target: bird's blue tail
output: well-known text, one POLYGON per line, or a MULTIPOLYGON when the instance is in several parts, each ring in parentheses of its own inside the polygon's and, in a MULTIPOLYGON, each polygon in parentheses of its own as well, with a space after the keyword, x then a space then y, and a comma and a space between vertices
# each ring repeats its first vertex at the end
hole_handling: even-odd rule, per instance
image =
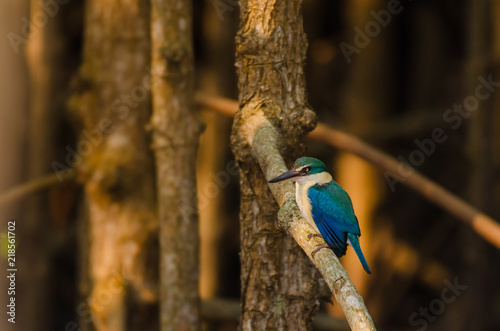
POLYGON ((355 234, 348 233, 348 238, 350 242, 351 245, 355 251, 365 271, 369 274, 371 274, 371 271, 365 258, 362 252, 359 243, 358 238, 355 234))

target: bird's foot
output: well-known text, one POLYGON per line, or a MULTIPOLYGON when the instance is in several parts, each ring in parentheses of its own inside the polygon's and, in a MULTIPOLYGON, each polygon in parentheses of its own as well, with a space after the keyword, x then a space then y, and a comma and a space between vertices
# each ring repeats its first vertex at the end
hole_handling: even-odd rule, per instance
POLYGON ((321 234, 316 233, 312 233, 308 235, 307 238, 307 239, 311 239, 313 237, 320 237, 320 238, 322 237, 321 234))
POLYGON ((316 246, 316 248, 311 252, 311 256, 314 257, 315 254, 320 250, 324 248, 328 248, 331 247, 327 244, 325 244, 321 245, 316 246))

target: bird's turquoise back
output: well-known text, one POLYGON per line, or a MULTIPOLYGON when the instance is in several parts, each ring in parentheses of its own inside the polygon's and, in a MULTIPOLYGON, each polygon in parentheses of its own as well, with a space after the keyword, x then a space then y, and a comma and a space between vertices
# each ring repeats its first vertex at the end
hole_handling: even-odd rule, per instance
POLYGON ((353 209, 351 200, 348 194, 334 180, 324 185, 317 184, 311 187, 308 192, 308 196, 311 202, 313 219, 325 240, 331 245, 336 255, 340 257, 345 254, 347 245, 347 233, 352 233, 358 236, 360 235, 359 226, 353 209))

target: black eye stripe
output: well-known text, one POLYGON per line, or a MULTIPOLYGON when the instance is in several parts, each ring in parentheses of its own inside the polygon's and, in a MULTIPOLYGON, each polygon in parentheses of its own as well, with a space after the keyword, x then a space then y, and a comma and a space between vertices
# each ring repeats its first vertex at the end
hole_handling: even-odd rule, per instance
POLYGON ((301 172, 306 173, 308 173, 311 169, 311 167, 309 166, 308 167, 304 167, 302 170, 301 168, 301 172))

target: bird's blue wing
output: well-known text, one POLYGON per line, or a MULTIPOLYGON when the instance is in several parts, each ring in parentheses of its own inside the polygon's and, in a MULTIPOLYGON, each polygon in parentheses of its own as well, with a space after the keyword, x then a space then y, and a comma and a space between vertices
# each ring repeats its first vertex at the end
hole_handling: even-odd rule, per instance
POLYGON ((326 184, 317 184, 311 187, 308 192, 308 197, 311 202, 312 213, 313 219, 326 242, 330 245, 335 254, 339 257, 345 255, 347 247, 347 233, 351 233, 360 237, 360 231, 357 219, 354 213, 351 200, 349 196, 334 180, 326 184))

